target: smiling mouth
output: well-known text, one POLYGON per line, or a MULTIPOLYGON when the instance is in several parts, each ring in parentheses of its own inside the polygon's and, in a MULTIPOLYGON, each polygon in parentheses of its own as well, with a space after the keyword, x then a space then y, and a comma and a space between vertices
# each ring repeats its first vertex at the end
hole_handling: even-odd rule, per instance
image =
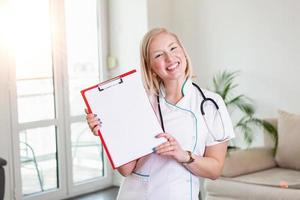
POLYGON ((167 71, 173 71, 178 68, 178 67, 180 63, 181 62, 177 62, 175 63, 165 69, 167 69, 167 71))

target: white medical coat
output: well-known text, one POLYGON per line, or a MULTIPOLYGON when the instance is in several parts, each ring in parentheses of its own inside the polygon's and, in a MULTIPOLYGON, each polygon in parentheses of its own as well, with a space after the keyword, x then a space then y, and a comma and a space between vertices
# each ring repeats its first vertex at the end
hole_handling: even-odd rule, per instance
MULTIPOLYGON (((171 158, 166 156, 160 156, 153 153, 139 159, 136 167, 133 173, 124 179, 118 195, 118 200, 194 200, 198 199, 200 185, 199 178, 186 169, 182 164, 171 158)), ((160 93, 160 105, 164 123, 165 131, 175 137, 184 150, 188 150, 199 156, 203 156, 206 146, 214 145, 219 143, 208 134, 208 130, 200 111, 200 104, 203 99, 200 93, 196 87, 192 85, 192 82, 189 78, 183 85, 182 89, 183 97, 176 105, 169 103, 165 98, 165 93, 162 85, 160 93)), ((224 102, 218 94, 202 89, 206 97, 214 99, 218 105, 224 126, 224 136, 228 137, 228 140, 234 137, 232 124, 224 102)), ((204 106, 206 118, 208 126, 216 125, 213 121, 216 110, 212 104, 208 103, 204 106)), ((153 99, 153 106, 156 111, 158 110, 157 103, 154 97, 149 97, 153 99)), ((158 112, 156 112, 158 117, 158 112)))

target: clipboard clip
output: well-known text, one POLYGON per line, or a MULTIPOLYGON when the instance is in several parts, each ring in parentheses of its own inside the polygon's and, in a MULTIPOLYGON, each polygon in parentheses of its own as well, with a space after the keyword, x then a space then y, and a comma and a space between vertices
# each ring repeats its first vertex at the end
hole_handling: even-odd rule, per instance
POLYGON ((121 77, 117 77, 115 78, 110 80, 102 83, 98 85, 98 89, 100 92, 111 87, 118 85, 123 83, 123 79, 121 77))

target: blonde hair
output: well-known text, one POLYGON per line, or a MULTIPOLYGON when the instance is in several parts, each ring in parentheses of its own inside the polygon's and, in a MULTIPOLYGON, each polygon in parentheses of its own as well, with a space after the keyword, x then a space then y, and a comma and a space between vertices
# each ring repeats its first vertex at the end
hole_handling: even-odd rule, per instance
POLYGON ((187 53, 177 35, 171 32, 164 28, 154 28, 146 33, 142 41, 140 49, 141 64, 141 68, 143 79, 144 85, 147 92, 154 94, 158 94, 159 88, 162 81, 157 75, 154 75, 154 73, 150 66, 150 60, 149 47, 151 43, 152 40, 158 35, 162 33, 166 33, 171 35, 175 38, 185 54, 186 60, 187 65, 185 73, 185 78, 191 77, 192 75, 192 67, 190 59, 187 53))

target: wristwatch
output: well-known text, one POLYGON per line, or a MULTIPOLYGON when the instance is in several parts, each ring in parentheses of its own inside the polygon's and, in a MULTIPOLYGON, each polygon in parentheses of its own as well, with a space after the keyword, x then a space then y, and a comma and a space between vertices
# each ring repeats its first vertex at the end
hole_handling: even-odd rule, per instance
POLYGON ((189 156, 189 160, 185 162, 182 162, 182 164, 189 164, 193 162, 195 160, 192 155, 191 151, 187 151, 187 152, 189 156))

